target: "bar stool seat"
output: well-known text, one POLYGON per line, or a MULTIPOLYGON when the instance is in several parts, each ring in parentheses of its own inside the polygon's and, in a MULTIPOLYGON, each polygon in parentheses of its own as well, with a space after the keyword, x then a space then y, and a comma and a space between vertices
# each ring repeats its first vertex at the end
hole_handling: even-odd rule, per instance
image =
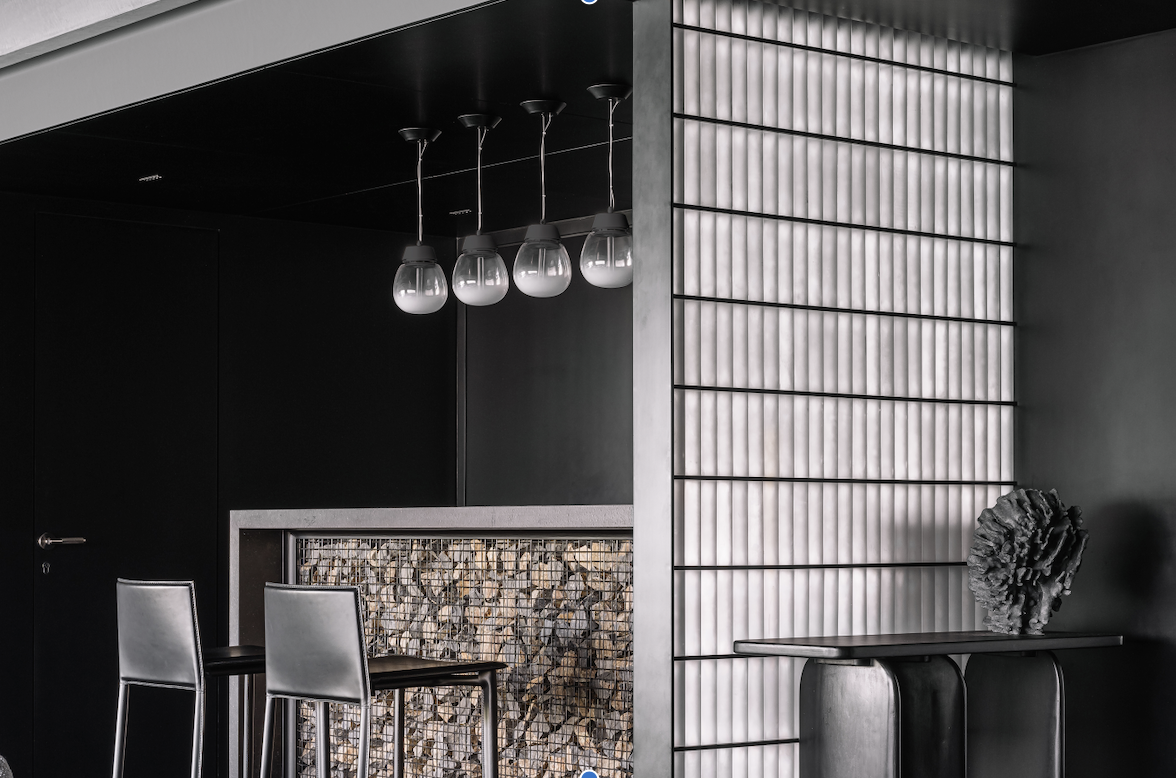
POLYGON ((360 719, 357 776, 368 775, 372 690, 394 691, 394 778, 404 777, 405 711, 403 689, 412 687, 475 686, 481 689, 483 778, 497 778, 498 758, 497 729, 497 672, 508 665, 491 661, 454 662, 401 655, 366 658, 358 589, 353 586, 302 586, 267 583, 265 593, 266 668, 266 697, 260 777, 269 778, 272 758, 275 705, 278 698, 316 702, 316 771, 318 778, 328 778, 330 772, 328 702, 360 706, 360 719))

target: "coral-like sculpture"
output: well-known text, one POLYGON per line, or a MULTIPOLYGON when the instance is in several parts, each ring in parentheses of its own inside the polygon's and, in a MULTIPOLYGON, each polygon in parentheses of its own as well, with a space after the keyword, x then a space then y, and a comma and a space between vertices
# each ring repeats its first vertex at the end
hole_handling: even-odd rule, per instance
POLYGON ((985 509, 979 517, 968 562, 971 589, 978 603, 987 609, 986 626, 993 632, 1012 634, 1041 634, 1052 613, 1061 607, 1061 595, 1068 595, 1073 577, 1079 567, 1089 534, 1082 527, 1081 510, 1076 506, 1066 508, 1054 490, 1047 493, 1031 489, 1018 489, 999 498, 993 507, 985 509))

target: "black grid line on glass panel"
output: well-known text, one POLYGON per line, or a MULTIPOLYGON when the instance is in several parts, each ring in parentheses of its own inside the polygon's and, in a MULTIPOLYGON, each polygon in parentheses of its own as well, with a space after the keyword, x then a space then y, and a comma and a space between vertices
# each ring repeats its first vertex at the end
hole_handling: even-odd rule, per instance
POLYGON ((891 144, 863 139, 824 134, 752 123, 687 114, 675 112, 672 116, 677 119, 772 133, 810 139, 855 145, 898 152, 934 156, 1015 168, 1015 164, 1011 161, 938 150, 891 144))
POLYGON ((779 40, 696 26, 677 22, 672 25, 676 29, 756 43, 839 57, 893 67, 1008 87, 1015 87, 1017 83, 988 77, 885 59, 855 53, 779 40))
POLYGON ((674 202, 671 207, 681 210, 737 216, 741 216, 759 219, 781 221, 824 227, 849 228, 866 231, 923 238, 943 239, 969 243, 1016 248, 1015 242, 994 239, 871 225, 854 222, 844 222, 789 215, 767 213, 743 209, 736 209, 688 203, 674 202))
POLYGON ((677 390, 705 392, 722 392, 748 394, 765 394, 782 396, 889 401, 959 405, 973 405, 1017 407, 1016 401, 985 400, 864 394, 862 394, 740 387, 707 386, 675 384, 673 388, 677 390))
POLYGON ((777 570, 819 570, 864 569, 915 568, 948 567, 961 567, 967 565, 967 560, 960 561, 914 561, 812 564, 769 564, 747 565, 736 564, 720 565, 673 565, 674 571, 754 571, 777 570))
POLYGON ((994 480, 899 479, 837 478, 770 476, 755 476, 707 474, 675 474, 673 479, 684 481, 716 481, 758 483, 840 484, 923 486, 1006 486, 1012 489, 1016 488, 1016 481, 994 480))
POLYGON ((676 300, 717 303, 827 313, 884 316, 889 317, 986 325, 1016 327, 1017 323, 1013 321, 964 317, 871 309, 812 305, 806 304, 716 297, 675 293, 671 297, 676 300))
POLYGON ((783 738, 779 739, 717 744, 686 746, 675 746, 674 751, 680 752, 757 747, 800 743, 799 738, 783 738))

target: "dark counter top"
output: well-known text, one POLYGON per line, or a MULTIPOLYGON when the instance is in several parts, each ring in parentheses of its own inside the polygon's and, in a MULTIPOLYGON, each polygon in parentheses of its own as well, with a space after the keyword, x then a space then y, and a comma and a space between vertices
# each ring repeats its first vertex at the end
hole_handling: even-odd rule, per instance
POLYGON ((1105 647, 1122 645, 1124 636, 1110 633, 1076 633, 1056 632, 1039 635, 1009 635, 983 631, 950 632, 824 637, 759 639, 734 641, 734 653, 751 656, 781 656, 847 660, 892 657, 1027 651, 1105 647))

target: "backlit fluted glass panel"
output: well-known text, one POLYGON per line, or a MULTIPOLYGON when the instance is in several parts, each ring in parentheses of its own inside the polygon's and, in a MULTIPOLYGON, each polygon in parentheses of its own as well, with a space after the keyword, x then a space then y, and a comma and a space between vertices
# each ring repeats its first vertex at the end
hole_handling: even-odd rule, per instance
POLYGON ((735 658, 731 642, 742 638, 857 634, 975 628, 982 618, 968 590, 965 560, 977 514, 1013 485, 1012 436, 1014 422, 1011 183, 1011 56, 1005 52, 746 0, 675 0, 674 442, 675 774, 686 778, 797 775, 797 692, 802 660, 735 658))

